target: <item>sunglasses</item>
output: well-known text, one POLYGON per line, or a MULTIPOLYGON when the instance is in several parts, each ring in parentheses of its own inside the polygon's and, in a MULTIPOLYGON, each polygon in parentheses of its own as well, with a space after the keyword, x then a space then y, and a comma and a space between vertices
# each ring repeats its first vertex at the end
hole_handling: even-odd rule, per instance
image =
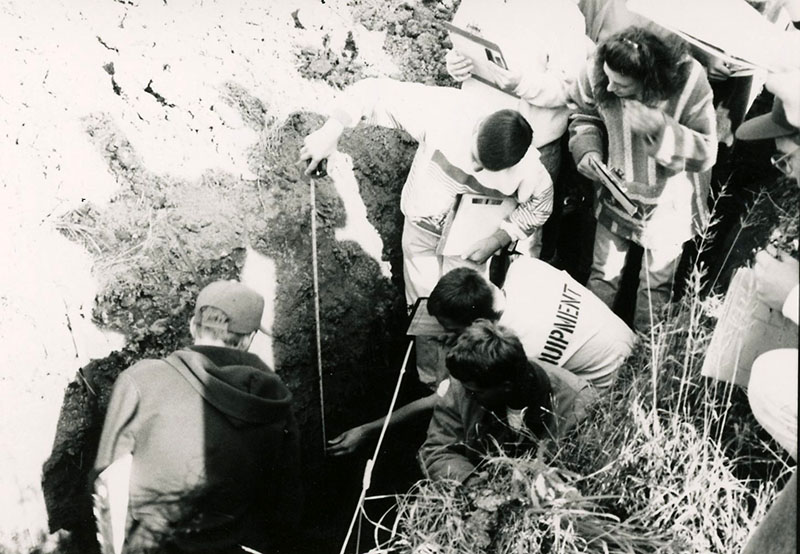
POLYGON ((784 175, 790 176, 792 172, 792 165, 790 157, 800 149, 800 145, 789 152, 781 155, 777 154, 771 156, 770 161, 773 166, 784 175))

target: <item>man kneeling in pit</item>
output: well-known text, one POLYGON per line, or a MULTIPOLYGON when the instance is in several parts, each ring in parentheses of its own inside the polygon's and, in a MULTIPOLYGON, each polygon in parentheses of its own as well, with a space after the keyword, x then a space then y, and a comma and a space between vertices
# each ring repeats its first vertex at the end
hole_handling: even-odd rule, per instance
POLYGON ((501 290, 481 274, 468 268, 456 268, 442 277, 432 292, 427 305, 428 310, 446 330, 457 333, 479 318, 489 319, 509 328, 518 336, 529 359, 546 368, 563 368, 587 380, 600 391, 606 391, 611 385, 618 370, 632 351, 636 338, 632 330, 598 298, 568 274, 540 260, 523 256, 515 260, 510 267, 501 290))
MULTIPOLYGON (((633 349, 637 336, 600 300, 566 273, 540 260, 521 256, 511 264, 502 290, 494 285, 482 274, 470 268, 456 268, 444 275, 435 286, 427 303, 428 312, 450 333, 458 334, 479 318, 489 319, 509 328, 519 337, 528 358, 548 369, 564 369, 586 380, 600 392, 608 390, 620 368, 633 349)), ((426 346, 439 352, 426 352, 427 359, 436 360, 428 373, 418 366, 420 381, 438 392, 417 400, 396 410, 391 417, 394 424, 431 411, 443 394, 441 386, 449 378, 444 362, 448 349, 440 342, 428 341, 426 346)), ((349 429, 331 441, 329 453, 336 456, 350 453, 379 431, 383 423, 383 418, 349 429)))
POLYGON ((446 364, 451 376, 448 390, 435 408, 426 439, 419 452, 419 463, 428 478, 466 480, 480 463, 482 457, 499 446, 507 453, 517 454, 535 447, 543 439, 561 437, 587 416, 587 407, 598 398, 597 392, 584 380, 560 368, 544 369, 528 359, 520 341, 510 330, 487 320, 476 321, 461 334, 447 355, 446 364))

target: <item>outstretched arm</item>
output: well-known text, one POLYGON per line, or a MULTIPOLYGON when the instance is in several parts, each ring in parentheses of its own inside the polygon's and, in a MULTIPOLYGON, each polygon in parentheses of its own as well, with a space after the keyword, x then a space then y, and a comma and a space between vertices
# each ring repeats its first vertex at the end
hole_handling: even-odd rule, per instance
POLYGON ((431 479, 452 479, 463 481, 471 474, 475 467, 466 455, 466 433, 459 408, 465 397, 463 389, 457 382, 452 381, 448 391, 435 407, 433 416, 428 429, 427 437, 418 454, 419 462, 424 474, 431 479))
MULTIPOLYGON (((328 441, 327 453, 331 456, 340 456, 352 454, 368 440, 378 435, 386 418, 383 417, 351 429, 328 441)), ((437 401, 438 397, 435 393, 416 400, 395 410, 391 415, 389 422, 389 427, 432 412, 437 401)))
POLYGON ((336 101, 330 117, 320 129, 310 134, 304 141, 300 157, 301 161, 308 160, 307 175, 311 174, 321 160, 326 158, 335 151, 339 139, 345 127, 354 127, 363 119, 369 124, 401 129, 407 132, 418 141, 424 140, 426 129, 432 119, 436 117, 438 108, 456 91, 443 87, 433 87, 416 83, 396 81, 388 78, 367 78, 353 84, 344 91, 336 101))

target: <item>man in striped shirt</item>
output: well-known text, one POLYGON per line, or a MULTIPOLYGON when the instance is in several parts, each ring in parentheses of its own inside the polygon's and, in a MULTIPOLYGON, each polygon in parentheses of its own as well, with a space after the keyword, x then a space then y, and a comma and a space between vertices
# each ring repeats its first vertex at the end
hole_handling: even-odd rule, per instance
POLYGON ((683 245, 707 224, 707 200, 710 182, 710 170, 715 162, 717 150, 716 122, 711 89, 702 66, 690 57, 685 43, 674 37, 661 38, 643 28, 631 27, 613 35, 600 45, 593 60, 576 84, 572 96, 579 108, 570 125, 570 149, 581 173, 595 181, 600 181, 593 168, 594 163, 604 161, 622 174, 626 190, 636 209, 632 215, 625 211, 606 188, 598 184, 595 212, 598 222, 588 288, 611 307, 614 302, 630 244, 637 243, 645 249, 633 327, 642 331, 659 319, 661 308, 669 301, 676 267, 683 245), (607 157, 604 143, 603 128, 607 136, 607 157))
POLYGON ((552 180, 539 159, 538 149, 530 147, 534 133, 525 119, 515 110, 491 111, 457 89, 383 79, 368 78, 353 84, 338 99, 328 121, 318 130, 306 137, 300 159, 309 161, 306 173, 311 173, 320 161, 333 153, 344 128, 356 126, 363 118, 367 123, 403 129, 420 143, 401 195, 401 209, 405 217, 403 236, 404 274, 407 304, 412 305, 418 298, 427 296, 442 274, 456 267, 467 266, 483 270, 490 255, 511 242, 529 237, 546 221, 552 210, 552 180), (465 249, 460 256, 438 256, 436 250, 446 219, 458 196, 463 193, 476 193, 501 198, 512 197, 517 203, 516 208, 499 224, 493 234, 465 249))

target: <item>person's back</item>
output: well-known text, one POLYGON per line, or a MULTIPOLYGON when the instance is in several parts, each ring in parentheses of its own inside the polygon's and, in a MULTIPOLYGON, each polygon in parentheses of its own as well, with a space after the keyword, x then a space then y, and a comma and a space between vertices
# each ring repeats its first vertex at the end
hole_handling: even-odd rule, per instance
POLYGON ((236 347, 204 344, 196 337, 195 345, 178 351, 163 360, 143 360, 122 373, 115 384, 94 468, 98 474, 122 456, 132 452, 128 514, 125 544, 125 552, 174 551, 211 552, 240 551, 240 544, 259 550, 265 549, 292 524, 299 514, 298 433, 291 409, 291 394, 278 376, 256 356, 236 347))
POLYGON ((427 304, 428 311, 449 331, 458 332, 479 318, 487 318, 509 328, 519 337, 528 358, 549 369, 563 368, 585 379, 601 390, 609 388, 616 372, 631 352, 636 340, 634 333, 599 299, 565 272, 561 271, 538 259, 521 256, 512 262, 501 290, 482 275, 467 268, 458 268, 444 275, 433 290, 427 304))
POLYGON ((511 264, 503 288, 506 299, 499 323, 512 329, 519 337, 529 358, 546 368, 563 368, 583 377, 601 389, 609 386, 617 370, 630 353, 635 343, 636 337, 629 327, 598 298, 564 271, 557 269, 543 261, 527 257, 520 257, 511 264))

